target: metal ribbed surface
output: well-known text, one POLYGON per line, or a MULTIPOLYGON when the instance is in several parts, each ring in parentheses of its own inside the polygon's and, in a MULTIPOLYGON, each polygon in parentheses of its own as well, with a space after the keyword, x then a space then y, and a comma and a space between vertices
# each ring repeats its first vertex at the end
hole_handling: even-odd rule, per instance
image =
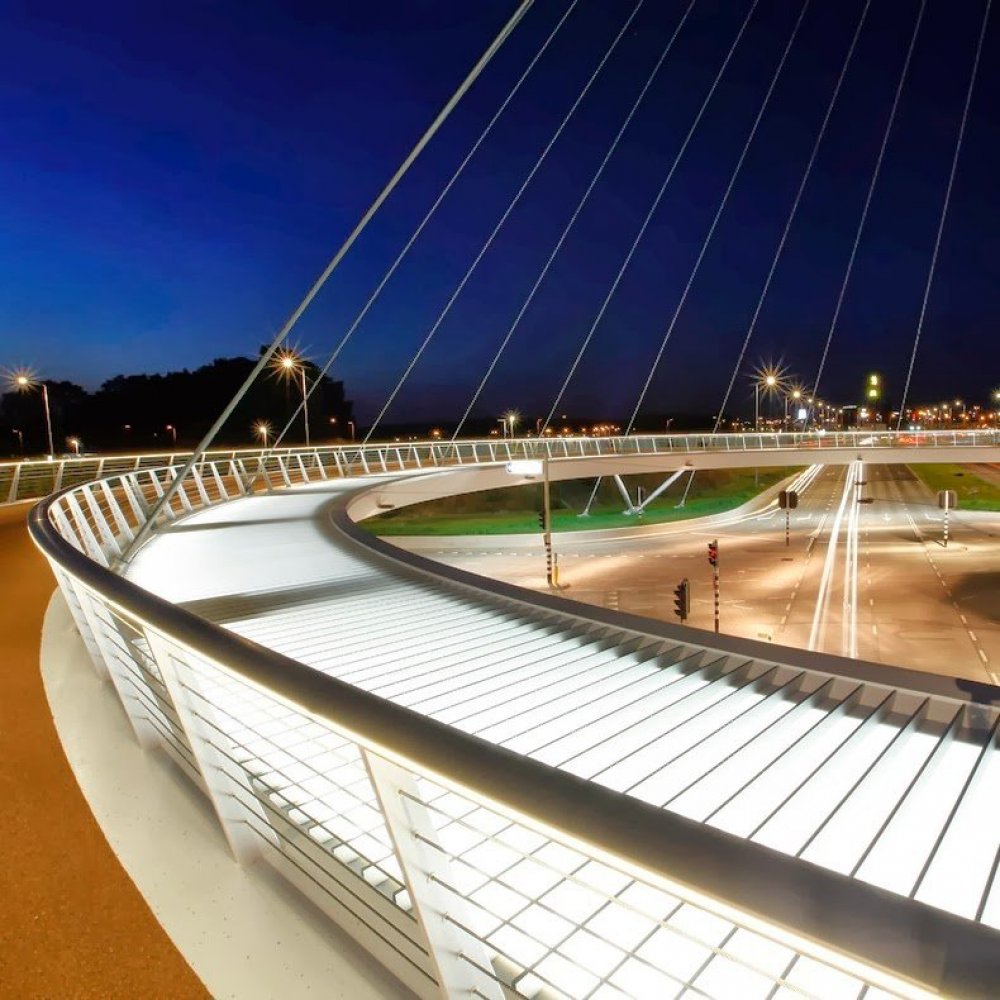
POLYGON ((321 512, 335 486, 321 490, 245 500, 197 515, 156 541, 136 559, 132 578, 236 632, 377 695, 546 763, 797 857, 994 927, 1000 927, 1000 897, 996 871, 1000 839, 991 802, 997 779, 997 714, 996 710, 684 645, 631 631, 567 616, 429 580, 421 584, 378 559, 363 558, 330 536, 321 512))

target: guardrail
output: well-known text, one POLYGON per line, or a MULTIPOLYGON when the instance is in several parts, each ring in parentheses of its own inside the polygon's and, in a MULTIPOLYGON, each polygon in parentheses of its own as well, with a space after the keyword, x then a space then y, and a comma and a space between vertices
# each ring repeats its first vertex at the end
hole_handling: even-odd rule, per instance
MULTIPOLYGON (((837 976, 904 995, 920 995, 922 986, 952 994, 975 993, 993 983, 996 934, 988 928, 760 848, 485 742, 290 660, 149 594, 109 569, 127 547, 148 509, 176 473, 171 468, 133 470, 62 491, 34 508, 31 535, 49 561, 94 663, 115 688, 141 745, 166 752, 210 798, 235 857, 246 863, 263 856, 341 924, 418 995, 539 996, 662 995, 685 988, 730 997, 764 986, 822 996, 824 977, 837 976)), ((172 519, 268 486, 292 486, 317 479, 545 454, 584 455, 733 446, 750 435, 405 444, 206 459, 179 492, 166 517, 172 519)), ((756 442, 762 451, 782 446, 766 434, 756 442)))
MULTIPOLYGON (((267 456, 277 462, 287 459, 308 464, 319 475, 382 471, 506 460, 543 455, 551 457, 622 454, 653 454, 714 451, 766 452, 788 448, 821 446, 825 448, 986 447, 1000 445, 1000 431, 996 430, 951 431, 873 432, 858 431, 773 433, 631 435, 627 437, 560 437, 470 440, 453 443, 437 441, 386 442, 361 446, 350 444, 266 450, 255 448, 210 451, 205 454, 204 463, 240 463, 245 470, 267 456)), ((184 465, 191 452, 166 452, 145 454, 65 457, 59 459, 0 462, 0 504, 38 498, 62 489, 109 476, 184 465)))

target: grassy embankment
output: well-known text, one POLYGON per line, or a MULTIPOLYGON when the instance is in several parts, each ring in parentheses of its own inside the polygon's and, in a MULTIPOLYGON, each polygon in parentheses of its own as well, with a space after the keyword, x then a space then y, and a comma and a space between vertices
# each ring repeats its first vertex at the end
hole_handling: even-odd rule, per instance
POLYGON ((1000 511, 1000 486, 978 476, 966 466, 947 464, 914 464, 909 466, 913 473, 933 491, 953 490, 957 493, 958 509, 986 511, 1000 511))
MULTIPOLYGON (((588 517, 580 517, 594 484, 593 478, 551 484, 552 526, 554 532, 632 527, 716 514, 733 509, 796 471, 789 468, 760 469, 756 485, 753 469, 700 471, 695 477, 684 508, 676 507, 689 477, 683 476, 638 517, 623 515, 624 502, 611 478, 603 479, 588 517)), ((445 498, 400 509, 363 521, 362 526, 377 535, 483 535, 539 532, 538 512, 541 508, 541 483, 445 498)), ((665 475, 656 474, 622 477, 634 498, 637 484, 642 486, 646 496, 662 483, 665 475)))

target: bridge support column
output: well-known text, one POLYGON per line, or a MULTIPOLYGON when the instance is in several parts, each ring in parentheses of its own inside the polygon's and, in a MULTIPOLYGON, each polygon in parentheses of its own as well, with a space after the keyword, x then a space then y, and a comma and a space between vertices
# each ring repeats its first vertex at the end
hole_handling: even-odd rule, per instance
POLYGON ((390 761, 362 748, 362 755, 407 884, 418 920, 426 936, 442 994, 445 998, 476 995, 495 1000, 502 1000, 504 995, 497 979, 492 975, 491 964, 482 941, 464 929, 472 927, 462 897, 446 888, 454 882, 448 875, 448 857, 441 848, 428 811, 421 800, 415 779, 410 772, 390 761))
POLYGON ((616 474, 612 477, 627 507, 624 513, 629 514, 633 513, 636 509, 633 503, 626 487, 620 475, 616 474))
POLYGON ((188 740, 215 812, 235 860, 243 865, 249 865, 261 855, 262 845, 247 819, 252 813, 257 828, 270 834, 273 844, 277 847, 277 842, 263 809, 257 799, 244 771, 236 762, 235 748, 219 723, 212 705, 198 690, 196 667, 184 659, 184 654, 169 642, 147 628, 145 638, 188 740))

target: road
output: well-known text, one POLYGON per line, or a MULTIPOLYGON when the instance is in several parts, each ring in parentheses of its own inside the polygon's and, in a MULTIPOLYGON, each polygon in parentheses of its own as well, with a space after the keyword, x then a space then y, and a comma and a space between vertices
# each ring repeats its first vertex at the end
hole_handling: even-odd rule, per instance
MULTIPOLYGON (((942 516, 933 493, 904 466, 856 466, 820 468, 790 516, 790 545, 785 545, 785 512, 773 510, 730 518, 726 524, 651 527, 643 537, 601 539, 569 534, 555 536, 564 595, 579 601, 673 621, 673 588, 685 576, 692 584, 692 611, 688 625, 713 629, 712 575, 707 559, 707 541, 718 537, 720 552, 721 627, 726 633, 1000 684, 1000 513, 951 512, 949 548, 942 547, 942 516)), ((453 539, 432 550, 422 543, 419 551, 456 567, 533 589, 545 590, 544 559, 540 539, 507 543, 498 537, 495 548, 453 539)))

